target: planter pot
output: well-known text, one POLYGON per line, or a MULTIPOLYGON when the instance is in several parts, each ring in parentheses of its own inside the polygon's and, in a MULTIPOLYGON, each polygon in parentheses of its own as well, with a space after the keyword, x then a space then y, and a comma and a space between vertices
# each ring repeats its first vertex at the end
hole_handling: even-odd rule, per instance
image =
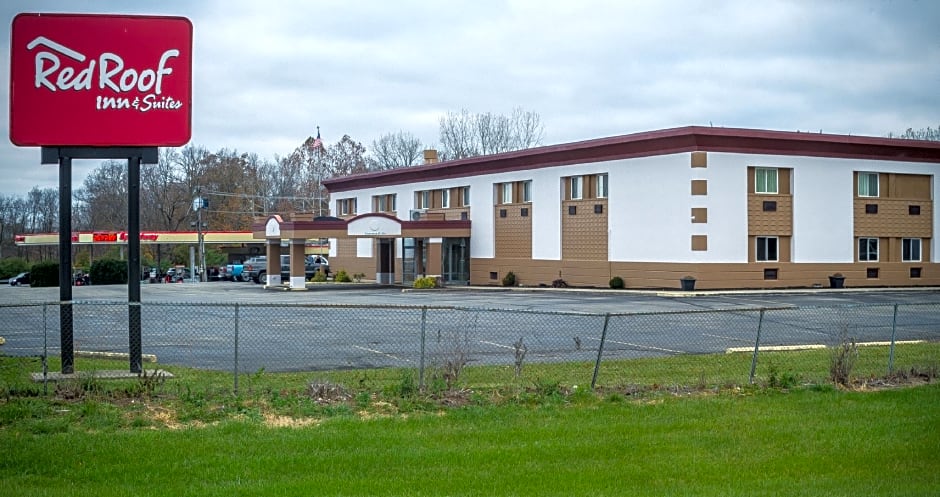
POLYGON ((694 289, 696 280, 692 278, 684 278, 680 279, 681 289, 684 291, 693 291, 694 289))
POLYGON ((845 278, 844 276, 829 276, 830 288, 844 288, 844 284, 845 278))

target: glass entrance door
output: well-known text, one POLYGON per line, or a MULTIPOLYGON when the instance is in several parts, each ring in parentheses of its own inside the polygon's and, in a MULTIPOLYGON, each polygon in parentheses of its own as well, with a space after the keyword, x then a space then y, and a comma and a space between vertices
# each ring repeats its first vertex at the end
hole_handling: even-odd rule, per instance
POLYGON ((469 238, 444 238, 442 242, 442 255, 443 259, 442 263, 442 275, 446 283, 451 284, 469 284, 470 277, 469 238))
POLYGON ((402 282, 403 286, 408 287, 412 286, 417 275, 416 273, 415 252, 415 238, 402 238, 402 282))

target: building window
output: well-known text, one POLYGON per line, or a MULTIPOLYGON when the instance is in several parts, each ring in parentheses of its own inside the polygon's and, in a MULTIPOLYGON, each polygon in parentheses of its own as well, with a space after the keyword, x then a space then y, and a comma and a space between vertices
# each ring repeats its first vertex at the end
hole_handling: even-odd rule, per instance
POLYGON ((921 262, 921 238, 902 238, 902 262, 921 262))
POLYGON ((513 201, 513 187, 512 183, 501 183, 500 186, 500 203, 505 204, 511 204, 513 201))
POLYGON ((596 198, 608 198, 608 174, 600 174, 596 176, 596 198))
POLYGON ((778 194, 778 170, 774 168, 755 168, 755 192, 761 194, 778 194))
POLYGON ((778 237, 757 237, 756 242, 756 260, 759 262, 778 262, 778 237))
POLYGON ((347 198, 345 199, 337 199, 337 214, 341 216, 352 215, 356 215, 357 198, 347 198))
POLYGON ((530 203, 532 200, 532 184, 531 180, 527 181, 522 181, 522 203, 530 203))
POLYGON ((470 186, 466 186, 462 188, 462 206, 467 207, 465 206, 470 206, 470 186))
POLYGON ((378 195, 372 197, 373 207, 373 212, 392 212, 396 210, 396 200, 397 194, 388 194, 386 195, 378 195))
POLYGON ((879 197, 879 173, 858 172, 858 197, 879 197))
POLYGON ((443 189, 442 192, 442 208, 450 208, 450 190, 448 189, 443 189))
POLYGON ((574 200, 578 200, 582 199, 582 176, 574 176, 570 178, 570 199, 574 200))
POLYGON ((878 261, 879 238, 859 238, 858 253, 859 261, 876 262, 878 261))
POLYGON ((416 209, 426 209, 430 207, 430 191, 421 191, 417 192, 416 191, 415 206, 416 209))

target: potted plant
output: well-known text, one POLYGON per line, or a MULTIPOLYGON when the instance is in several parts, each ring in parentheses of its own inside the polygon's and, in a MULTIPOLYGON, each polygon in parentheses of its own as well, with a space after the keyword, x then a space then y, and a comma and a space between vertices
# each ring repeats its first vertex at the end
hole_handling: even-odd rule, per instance
POLYGON ((684 291, 690 291, 694 290, 696 280, 693 276, 687 275, 680 279, 681 289, 684 291))
POLYGON ((829 276, 830 288, 844 288, 844 283, 845 277, 840 273, 836 273, 829 276))

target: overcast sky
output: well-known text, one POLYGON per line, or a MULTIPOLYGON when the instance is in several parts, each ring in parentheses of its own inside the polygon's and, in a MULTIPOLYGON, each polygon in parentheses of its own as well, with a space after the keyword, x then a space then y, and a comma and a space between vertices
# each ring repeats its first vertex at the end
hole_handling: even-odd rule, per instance
MULTIPOLYGON (((367 147, 381 135, 401 131, 412 133, 429 146, 438 142, 439 117, 450 111, 509 113, 516 107, 539 113, 545 126, 544 145, 690 125, 706 125, 883 136, 888 133, 940 125, 940 2, 934 0, 824 1, 485 1, 323 1, 231 0, 89 1, 5 0, 0 7, 3 22, 0 105, 9 115, 9 32, 13 17, 20 12, 64 12, 178 15, 188 17, 194 25, 193 145, 251 152, 268 159, 288 154, 320 126, 323 140, 331 145, 347 134, 367 147)), ((1 121, 5 137, 0 143, 0 194, 25 195, 32 187, 57 188, 57 166, 39 166, 39 149, 14 147, 9 141, 8 118, 1 121)), ((73 169, 74 188, 79 188, 96 161, 77 161, 73 169)))

